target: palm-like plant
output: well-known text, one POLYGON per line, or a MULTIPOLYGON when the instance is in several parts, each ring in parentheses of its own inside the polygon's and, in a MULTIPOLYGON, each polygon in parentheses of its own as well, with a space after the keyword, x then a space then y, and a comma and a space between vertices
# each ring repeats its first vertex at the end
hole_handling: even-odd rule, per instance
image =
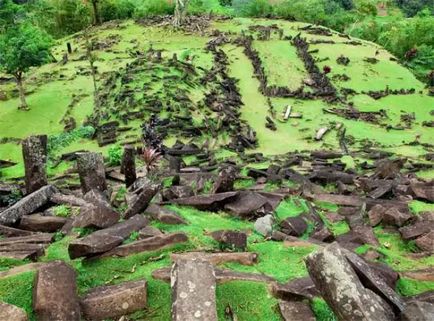
POLYGON ((143 159, 145 164, 146 172, 148 173, 153 170, 157 167, 160 161, 162 156, 161 155, 156 149, 148 147, 146 147, 143 152, 143 159))

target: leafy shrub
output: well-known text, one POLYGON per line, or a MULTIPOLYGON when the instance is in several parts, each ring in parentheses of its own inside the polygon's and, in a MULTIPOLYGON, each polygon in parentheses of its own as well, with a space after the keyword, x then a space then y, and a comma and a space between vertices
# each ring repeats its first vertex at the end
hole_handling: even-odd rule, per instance
POLYGON ((129 0, 106 0, 101 3, 100 10, 100 14, 103 21, 108 21, 118 19, 127 19, 132 17, 134 13, 135 7, 134 3, 129 0))
POLYGON ((232 0, 233 8, 236 15, 248 17, 267 17, 272 15, 273 9, 271 5, 269 4, 268 0, 232 0))
POLYGON ((137 5, 134 11, 134 18, 144 18, 159 15, 168 15, 173 14, 174 10, 174 4, 167 1, 155 0, 147 0, 138 5, 137 5))
POLYGON ((52 154, 57 150, 66 147, 75 141, 82 138, 91 139, 95 133, 95 129, 91 126, 84 126, 69 132, 63 132, 59 134, 49 136, 47 145, 48 153, 52 154))
POLYGON ((55 216, 64 217, 69 217, 71 213, 71 209, 67 206, 65 205, 59 205, 54 208, 54 212, 55 216))
POLYGON ((121 164, 122 157, 123 153, 122 147, 118 145, 114 145, 110 147, 108 151, 109 165, 112 166, 117 166, 121 164))

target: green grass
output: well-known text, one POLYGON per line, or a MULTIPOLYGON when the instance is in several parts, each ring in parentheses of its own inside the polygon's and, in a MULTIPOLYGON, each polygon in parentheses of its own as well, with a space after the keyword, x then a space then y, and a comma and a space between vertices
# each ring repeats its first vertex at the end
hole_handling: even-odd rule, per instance
POLYGON ((434 282, 432 281, 419 281, 404 277, 402 277, 398 280, 397 285, 397 290, 401 295, 406 296, 410 296, 419 294, 428 291, 434 291, 434 282))

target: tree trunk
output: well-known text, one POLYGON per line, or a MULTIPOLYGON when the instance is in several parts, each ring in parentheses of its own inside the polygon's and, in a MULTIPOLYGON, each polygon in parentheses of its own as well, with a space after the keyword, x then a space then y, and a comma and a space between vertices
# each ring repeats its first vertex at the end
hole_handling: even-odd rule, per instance
POLYGON ((20 101, 20 106, 17 108, 24 110, 29 110, 28 105, 25 98, 25 92, 23 84, 23 80, 22 73, 20 72, 18 72, 14 75, 15 77, 19 93, 20 101))
POLYGON ((98 0, 92 0, 92 2, 94 18, 93 24, 95 25, 99 25, 100 23, 100 19, 98 7, 98 0))
POLYGON ((188 4, 190 0, 176 0, 176 4, 173 23, 175 27, 180 27, 183 23, 186 15, 188 4))

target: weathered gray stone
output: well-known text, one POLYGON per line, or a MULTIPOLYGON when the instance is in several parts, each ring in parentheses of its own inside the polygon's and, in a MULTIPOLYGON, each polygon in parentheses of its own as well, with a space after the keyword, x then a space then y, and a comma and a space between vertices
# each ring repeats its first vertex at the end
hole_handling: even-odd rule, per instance
POLYGON ((211 264, 205 261, 195 260, 185 261, 181 260, 174 263, 171 273, 172 301, 172 321, 195 321, 199 320, 208 321, 217 321, 216 300, 216 280, 214 270, 211 264))
POLYGON ((33 193, 42 187, 48 184, 47 173, 46 175, 47 152, 47 135, 40 135, 38 136, 31 136, 27 138, 22 141, 22 148, 25 171, 25 180, 26 190, 27 194, 33 193))
POLYGON ((415 239, 433 230, 434 230, 434 221, 419 221, 415 223, 416 224, 406 226, 399 228, 399 233, 400 231, 401 237, 405 240, 410 240, 415 239))
POLYGON ((268 199, 264 196, 258 193, 253 192, 249 191, 243 191, 239 193, 237 197, 236 197, 225 205, 225 209, 231 213, 237 216, 244 217, 249 217, 261 215, 268 213, 272 211, 272 206, 268 203, 268 199))
POLYGON ((33 308, 36 314, 38 321, 80 321, 80 311, 79 300, 77 295, 76 278, 75 271, 68 265, 60 261, 56 261, 40 267, 36 274, 33 292, 33 308))
POLYGON ((284 321, 317 321, 309 305, 303 302, 299 302, 295 301, 293 302, 279 300, 279 309, 284 321))
POLYGON ((12 206, 8 208, 4 211, 0 213, 0 224, 11 225, 18 221, 18 219, 25 215, 31 214, 41 207, 47 203, 52 195, 58 191, 53 185, 49 185, 43 187, 36 191, 26 196, 12 206))
POLYGON ((403 299, 388 285, 386 281, 361 258, 355 254, 349 251, 342 250, 350 264, 355 271, 363 285, 367 288, 371 290, 381 297, 386 301, 393 307, 395 311, 403 311, 405 306, 403 299))
POLYGON ((307 229, 308 226, 306 222, 301 215, 296 217, 289 217, 284 220, 280 222, 281 231, 286 234, 288 235, 295 236, 299 237, 302 236, 307 229))
POLYGON ((16 306, 2 302, 0 302, 0 321, 27 321, 28 319, 27 315, 24 310, 16 306))
POLYGON ((151 201, 158 191, 160 186, 153 184, 147 184, 142 187, 140 192, 132 197, 130 204, 127 210, 125 211, 124 216, 125 218, 129 218, 145 210, 148 206, 151 201))
POLYGON ((99 320, 110 319, 133 313, 138 310, 145 308, 147 303, 147 284, 146 280, 140 280, 138 281, 131 281, 112 286, 104 286, 93 288, 80 299, 80 304, 83 315, 86 320, 99 320))
POLYGON ((343 252, 337 243, 333 243, 307 256, 306 262, 309 273, 318 290, 334 312, 339 321, 390 321, 394 319, 393 313, 384 301, 374 293, 363 286, 356 274, 347 261, 343 252))
POLYGON ((160 231, 160 230, 154 227, 151 226, 147 226, 139 230, 139 239, 144 239, 156 236, 164 234, 160 231))
POLYGON ((254 228, 256 232, 264 236, 270 236, 272 232, 273 228, 272 229, 273 220, 273 216, 269 214, 267 215, 263 216, 265 217, 258 218, 254 224, 254 228))
POLYGON ((83 238, 73 240, 69 245, 68 250, 69 254, 72 259, 83 256, 94 256, 108 251, 114 248, 120 244, 134 232, 139 230, 147 225, 149 221, 145 216, 137 215, 127 220, 119 223, 118 223, 108 228, 97 231, 83 238))
POLYGON ((418 301, 412 301, 407 304, 406 308, 400 316, 400 321, 430 321, 434 320, 434 304, 426 302, 418 301))
POLYGON ((105 175, 105 169, 103 157, 100 153, 85 152, 83 153, 77 153, 77 166, 80 178, 81 186, 83 194, 85 194, 93 189, 99 190, 103 192, 107 190, 107 185, 105 175))
POLYGON ((137 178, 136 171, 135 156, 136 152, 134 146, 128 145, 124 147, 124 151, 121 164, 121 173, 125 175, 125 180, 126 188, 130 186, 134 183, 137 178))

